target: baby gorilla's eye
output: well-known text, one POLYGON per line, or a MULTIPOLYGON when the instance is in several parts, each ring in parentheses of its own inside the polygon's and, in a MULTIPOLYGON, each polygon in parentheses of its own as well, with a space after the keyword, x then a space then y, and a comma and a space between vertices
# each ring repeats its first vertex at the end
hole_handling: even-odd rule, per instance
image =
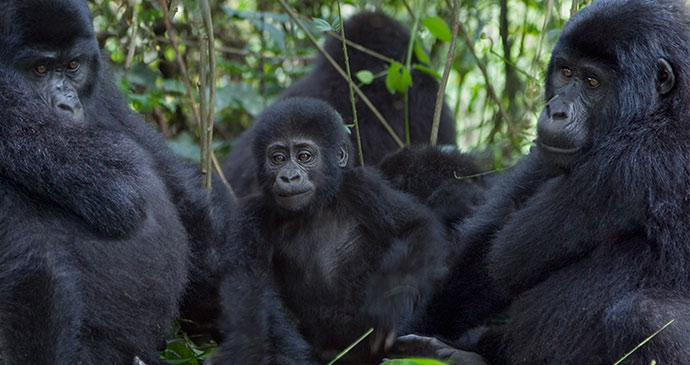
POLYGON ((598 87, 600 83, 597 79, 592 77, 588 77, 587 79, 587 83, 589 87, 594 88, 598 87))
POLYGON ((78 61, 74 60, 73 60, 67 65, 68 69, 73 71, 78 69, 80 65, 78 61))
POLYGON ((300 152, 297 157, 300 162, 306 162, 310 160, 312 156, 309 152, 303 151, 304 152, 300 152))
POLYGON ((562 69, 562 73, 564 77, 569 78, 572 76, 572 72, 569 68, 565 67, 563 68, 562 69))
POLYGON ((284 155, 282 154, 274 154, 272 157, 273 161, 277 163, 281 163, 285 161, 286 159, 284 155))
POLYGON ((34 69, 36 73, 42 75, 46 73, 47 71, 47 66, 42 64, 36 65, 34 69))

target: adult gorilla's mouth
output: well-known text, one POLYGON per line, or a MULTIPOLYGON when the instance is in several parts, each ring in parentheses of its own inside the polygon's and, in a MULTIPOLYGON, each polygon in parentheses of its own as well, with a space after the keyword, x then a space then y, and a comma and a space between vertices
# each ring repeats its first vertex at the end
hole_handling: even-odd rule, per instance
POLYGON ((279 197, 284 198, 288 198, 298 196, 309 192, 312 191, 308 189, 303 191, 289 192, 282 192, 278 194, 279 197))
POLYGON ((578 153, 581 149, 581 147, 558 147, 543 143, 539 138, 536 142, 539 147, 545 151, 550 153, 562 155, 569 155, 578 153))

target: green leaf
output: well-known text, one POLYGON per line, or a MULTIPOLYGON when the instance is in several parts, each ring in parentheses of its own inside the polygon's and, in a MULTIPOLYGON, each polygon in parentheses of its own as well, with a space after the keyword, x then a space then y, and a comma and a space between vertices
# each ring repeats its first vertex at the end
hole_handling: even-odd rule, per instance
POLYGON ((418 38, 415 41, 415 42, 413 50, 416 57, 419 61, 427 65, 431 65, 431 61, 430 58, 424 49, 420 44, 420 42, 418 38))
POLYGON ((403 359, 396 359, 383 362, 381 365, 446 365, 447 363, 438 360, 422 358, 407 358, 403 359))
POLYGON ((412 79, 410 74, 408 70, 399 62, 393 61, 390 66, 387 74, 386 81, 386 86, 390 93, 394 94, 397 92, 403 94, 407 92, 408 87, 412 85, 412 79))
POLYGON ((368 70, 361 70, 356 73, 356 75, 357 79, 362 83, 368 85, 372 83, 373 82, 374 76, 372 72, 368 70))
POLYGON ((413 67, 416 69, 431 75, 438 79, 440 81, 442 78, 440 74, 435 70, 431 68, 419 64, 415 64, 413 67))
POLYGON ((333 30, 332 26, 329 23, 329 22, 324 19, 320 18, 313 18, 313 21, 318 29, 322 32, 325 32, 333 30))
POLYGON ((444 20, 437 16, 432 16, 426 18, 422 20, 423 25, 438 39, 445 42, 449 42, 451 39, 451 33, 450 29, 444 20))

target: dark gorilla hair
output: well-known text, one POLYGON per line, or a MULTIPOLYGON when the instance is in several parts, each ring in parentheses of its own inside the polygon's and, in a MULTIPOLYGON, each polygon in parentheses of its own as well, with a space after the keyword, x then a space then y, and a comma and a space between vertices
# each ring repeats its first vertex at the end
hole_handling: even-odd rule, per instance
POLYGON ((101 61, 86 0, 13 0, 4 3, 0 26, 0 135, 0 187, 3 204, 0 209, 0 311, 0 358, 7 363, 131 363, 136 356, 149 364, 161 363, 158 353, 190 280, 194 289, 187 292, 187 304, 196 299, 206 303, 212 302, 215 273, 211 270, 218 259, 222 231, 228 222, 225 208, 232 210, 232 199, 221 189, 213 190, 219 206, 209 207, 207 192, 201 188, 198 172, 174 156, 161 137, 130 109, 101 61))
POLYGON ((626 361, 633 363, 690 363, 690 244, 690 202, 686 189, 690 184, 690 33, 688 8, 681 0, 599 0, 580 11, 567 23, 552 55, 547 75, 546 106, 539 119, 538 138, 529 155, 488 195, 492 199, 464 225, 467 252, 488 252, 485 265, 494 281, 494 288, 512 301, 506 325, 486 331, 477 348, 493 363, 614 363, 671 320, 675 321, 630 355, 626 361))
MULTIPOLYGON (((344 23, 346 37, 352 41, 396 61, 404 63, 410 32, 404 25, 382 13, 364 12, 353 16, 344 23)), ((311 97, 326 101, 340 114, 346 124, 353 124, 352 106, 348 97, 349 91, 347 82, 323 56, 319 55, 315 61, 313 71, 293 84, 280 95, 279 100, 294 97, 311 97)), ((432 75, 414 69, 411 73, 413 83, 409 90, 409 106, 410 138, 412 144, 426 144, 430 139, 438 82, 432 75)), ((386 154, 396 151, 399 147, 374 114, 362 101, 356 102, 365 165, 376 165, 386 154)), ((255 167, 249 163, 251 141, 256 134, 250 129, 237 138, 223 168, 238 196, 245 196, 257 190, 255 167)), ((362 85, 361 89, 381 113, 399 137, 404 141, 404 104, 402 94, 390 94, 385 84, 385 77, 377 77, 370 85, 362 85)), ((390 63, 348 46, 348 56, 352 75, 361 70, 368 70, 375 74, 383 72, 390 63)), ((455 123, 451 112, 444 103, 437 142, 443 145, 456 145, 455 123)), ((329 36, 324 46, 326 52, 334 58, 339 65, 345 66, 341 40, 329 36)), ((354 130, 350 137, 353 146, 357 145, 354 130)), ((353 161, 358 161, 356 148, 353 152, 353 161)), ((412 62, 420 62, 415 57, 412 62)))
POLYGON ((253 150, 262 192, 247 197, 243 204, 234 235, 240 243, 242 254, 227 259, 228 273, 221 288, 224 315, 220 325, 226 336, 213 361, 219 364, 232 362, 253 363, 287 363, 324 362, 332 359, 371 327, 375 329, 370 345, 360 344, 349 353, 346 361, 357 363, 379 361, 397 334, 404 332, 424 307, 435 286, 447 274, 444 260, 446 249, 442 227, 431 211, 406 194, 391 188, 375 169, 368 167, 352 167, 349 162, 350 142, 338 113, 325 102, 309 98, 292 98, 272 104, 257 120, 253 150))

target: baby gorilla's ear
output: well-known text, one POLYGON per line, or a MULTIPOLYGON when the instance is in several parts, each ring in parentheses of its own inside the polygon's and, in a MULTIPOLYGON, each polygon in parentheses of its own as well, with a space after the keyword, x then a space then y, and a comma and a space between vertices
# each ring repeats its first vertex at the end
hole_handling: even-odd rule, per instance
POLYGON ((345 144, 340 146, 338 153, 338 157, 337 162, 338 160, 338 166, 343 168, 347 166, 349 159, 349 157, 347 145, 346 146, 345 144))
POLYGON ((665 95, 669 93, 673 88, 675 84, 675 75, 671 65, 668 61, 663 58, 659 58, 657 61, 657 92, 661 95, 665 95))

